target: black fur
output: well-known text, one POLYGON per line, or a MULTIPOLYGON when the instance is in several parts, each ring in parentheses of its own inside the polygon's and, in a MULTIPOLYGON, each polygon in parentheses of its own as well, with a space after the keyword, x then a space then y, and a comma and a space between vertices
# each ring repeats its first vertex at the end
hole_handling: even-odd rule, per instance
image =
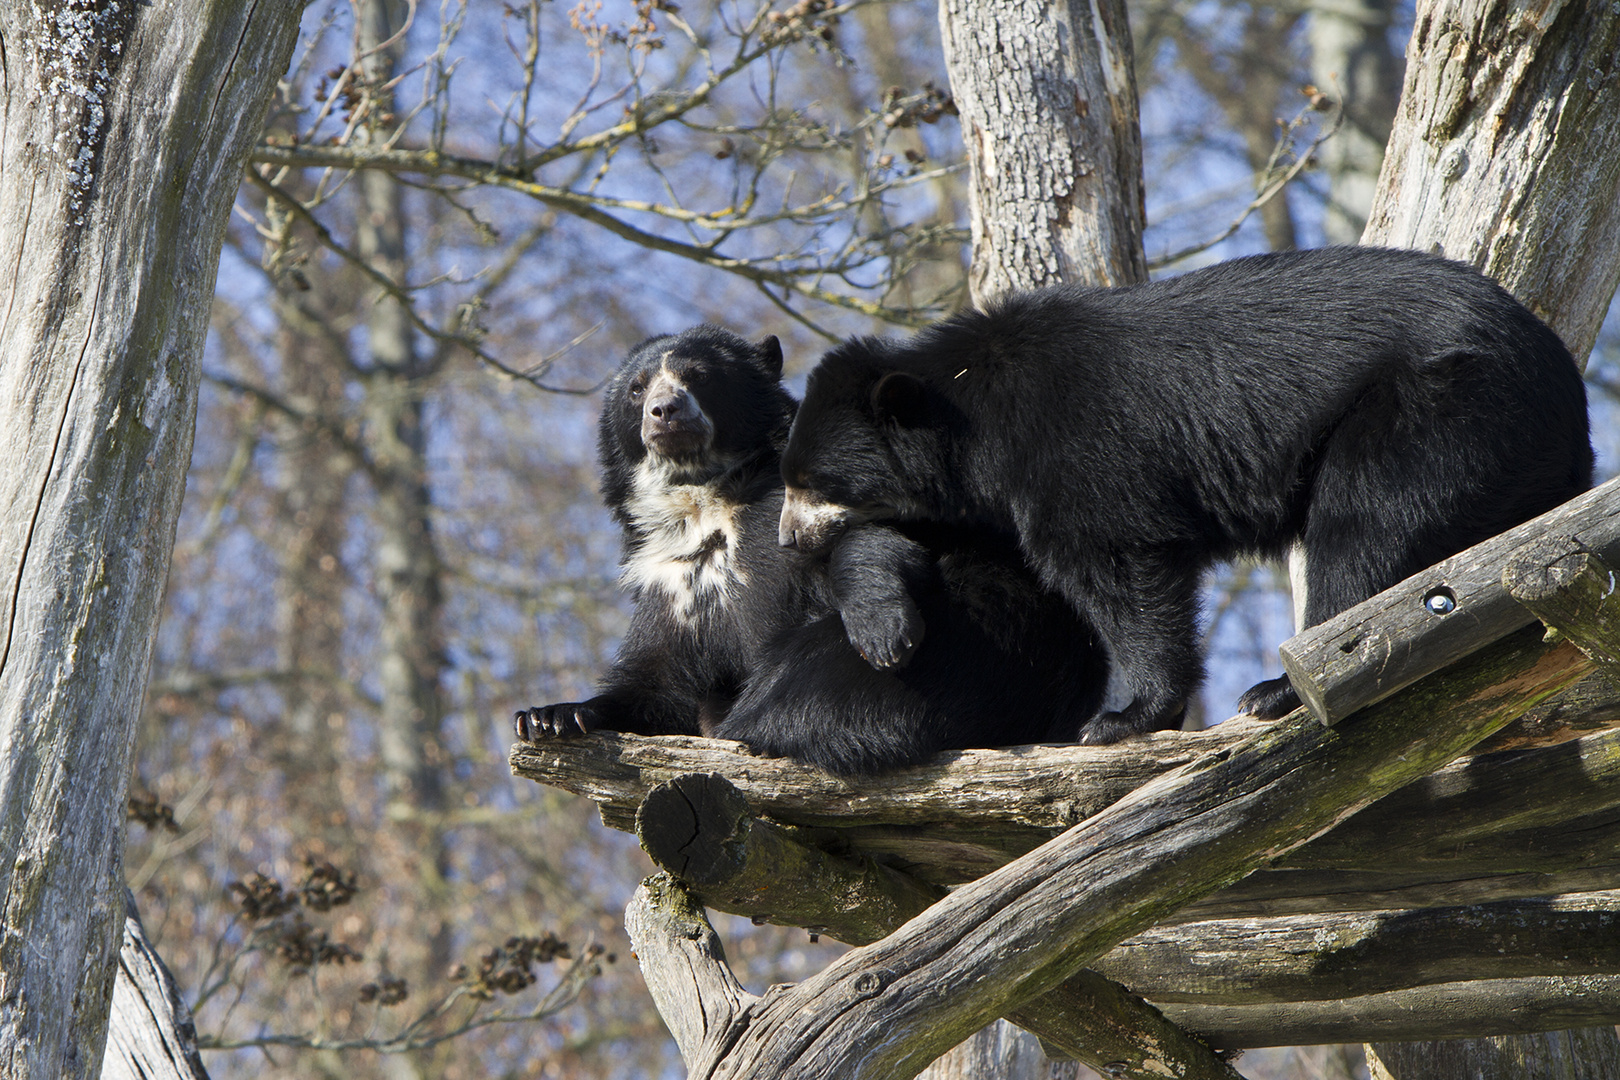
POLYGON ((700 327, 675 336, 654 338, 634 349, 608 388, 599 427, 604 496, 624 531, 625 579, 636 594, 636 609, 616 661, 593 699, 521 710, 515 718, 519 739, 566 737, 599 729, 651 734, 706 734, 742 740, 759 753, 791 756, 838 773, 859 774, 913 764, 943 749, 1071 739, 1098 707, 1106 679, 1105 657, 1066 603, 1037 584, 1009 536, 924 523, 852 527, 821 560, 784 549, 775 542, 782 503, 779 459, 795 404, 779 383, 782 356, 774 337, 753 345, 715 327, 700 327))
MULTIPOLYGON (((851 524, 892 516, 973 522, 1013 531, 1037 574, 1098 628, 1134 699, 1087 726, 1085 742, 1104 742, 1175 723, 1202 674, 1196 631, 1198 578, 1212 562, 1243 554, 1278 556, 1297 543, 1305 552, 1305 625, 1313 625, 1463 548, 1560 504, 1590 486, 1592 463, 1584 389, 1576 365, 1557 336, 1501 288, 1466 266, 1412 251, 1338 248, 1239 259, 1160 282, 1120 289, 1057 288, 1011 296, 981 312, 963 313, 902 342, 866 338, 836 347, 813 372, 783 460, 789 495, 780 540, 815 551, 851 524)), ((1244 696, 1246 710, 1273 718, 1299 704, 1284 678, 1261 684, 1244 696)))

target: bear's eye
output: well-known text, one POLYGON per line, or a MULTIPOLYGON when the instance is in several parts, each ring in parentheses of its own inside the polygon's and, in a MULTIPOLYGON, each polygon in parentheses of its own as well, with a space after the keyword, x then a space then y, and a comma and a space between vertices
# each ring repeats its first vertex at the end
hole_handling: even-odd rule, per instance
POLYGON ((643 394, 645 387, 645 383, 644 379, 638 378, 631 383, 628 390, 629 394, 632 399, 638 398, 643 394))
POLYGON ((690 385, 698 385, 706 382, 709 377, 709 373, 706 369, 695 367, 688 370, 685 375, 685 381, 690 385))

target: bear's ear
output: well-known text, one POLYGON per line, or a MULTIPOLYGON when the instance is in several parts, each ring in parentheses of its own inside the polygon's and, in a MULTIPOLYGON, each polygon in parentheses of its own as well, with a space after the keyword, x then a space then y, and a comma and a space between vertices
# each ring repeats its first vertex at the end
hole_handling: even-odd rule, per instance
POLYGON ((909 373, 889 372, 881 377, 874 386, 871 395, 873 411, 879 421, 891 419, 903 427, 921 426, 927 422, 929 413, 926 387, 922 381, 909 373))
POLYGON ((757 343, 756 347, 759 351, 761 361, 768 374, 777 379, 781 377, 783 366, 783 354, 778 338, 774 335, 768 335, 757 343))

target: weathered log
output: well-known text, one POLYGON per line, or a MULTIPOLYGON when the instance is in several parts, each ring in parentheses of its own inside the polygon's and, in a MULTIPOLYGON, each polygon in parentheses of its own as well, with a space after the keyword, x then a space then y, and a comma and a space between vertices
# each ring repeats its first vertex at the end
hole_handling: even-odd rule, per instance
MULTIPOLYGON (((972 879, 1041 844, 1062 830, 1053 819, 1088 798, 1073 786, 1092 784, 1091 800, 1145 781, 1155 767, 1167 772, 1191 747, 1227 748, 1262 725, 1229 722, 1206 733, 1162 735, 1116 748, 1034 747, 945 755, 927 767, 867 781, 859 791, 812 769, 737 752, 737 744, 691 739, 602 735, 571 742, 513 748, 515 772, 598 798, 609 824, 629 820, 651 787, 686 770, 723 773, 739 786, 752 814, 801 828, 800 839, 901 869, 928 882, 950 884, 972 879), (846 806, 853 827, 832 830, 846 806)), ((1176 918, 1250 917, 1270 914, 1453 905, 1608 888, 1620 874, 1620 733, 1609 732, 1553 746, 1464 759, 1401 789, 1267 868, 1184 910, 1176 918)))
POLYGON ((1234 1006, 1357 997, 1442 983, 1558 976, 1620 976, 1620 891, 1605 891, 1540 899, 1507 901, 1474 906, 1194 922, 1152 928, 1124 942, 1097 961, 1097 970, 1164 1008, 1173 1003, 1234 1006))
MULTIPOLYGON (((946 891, 874 862, 869 858, 836 856, 802 841, 790 830, 753 817, 742 794, 722 776, 693 774, 661 784, 650 791, 637 817, 637 834, 649 856, 708 907, 820 932, 852 944, 866 944, 881 938, 943 897, 946 891)), ((1206 1044, 1189 1037, 1139 997, 1096 973, 1082 971, 1048 994, 1013 1011, 1008 1017, 1062 1053, 1119 1080, 1159 1080, 1170 1074, 1188 1080, 1241 1080, 1206 1044)))
POLYGON ((514 744, 509 761, 515 774, 580 794, 598 802, 605 825, 633 832, 635 813, 651 787, 683 774, 720 772, 736 785, 756 813, 798 825, 836 827, 853 838, 865 824, 883 828, 916 827, 948 832, 1029 835, 1029 829, 1058 831, 1088 818, 1148 781, 1214 750, 1231 748, 1266 726, 1253 720, 1233 720, 1201 732, 1162 732, 1109 747, 1037 746, 946 752, 924 765, 875 777, 843 779, 783 758, 752 757, 741 743, 684 736, 643 737, 605 732, 571 740, 514 744))
POLYGON ((736 1038, 707 1044, 690 1063, 694 1076, 782 1076, 910 1077, 970 1032, 1066 979, 1091 959, 1189 901, 1270 861, 1402 784, 1429 772, 1589 669, 1590 661, 1567 643, 1548 647, 1534 632, 1515 634, 1458 665, 1442 679, 1427 680, 1334 730, 1299 714, 1259 733, 1243 744, 1156 780, 1029 855, 957 890, 880 942, 854 950, 800 985, 742 1008, 736 1038))
POLYGON ((1534 616, 1510 595, 1502 580, 1506 563, 1529 544, 1573 538, 1604 559, 1620 562, 1620 479, 1615 479, 1524 524, 1412 576, 1375 597, 1287 640, 1280 648, 1283 664, 1301 697, 1322 722, 1332 724, 1528 624, 1534 616))
POLYGON ((1613 671, 1600 667, 1584 679, 1540 705, 1475 748, 1473 754, 1480 755, 1511 749, 1550 746, 1620 726, 1620 682, 1613 671))
POLYGON ((1553 977, 1431 985, 1383 994, 1333 1000, 1242 1006, 1165 1005, 1164 1012, 1177 1024, 1207 1039, 1218 1049, 1351 1042, 1370 1039, 1379 1042, 1459 1039, 1534 1033, 1612 1024, 1620 1020, 1620 976, 1553 977))
MULTIPOLYGON (((1551 976, 1430 985, 1396 992, 1344 998, 1229 1006, 1200 1003, 1166 1003, 1163 1010, 1172 1021, 1223 1049, 1376 1039, 1384 1041, 1475 1037, 1485 1033, 1518 1034, 1613 1022, 1620 1017, 1620 976, 1551 976)), ((725 965, 723 952, 698 903, 672 880, 663 876, 645 881, 627 911, 626 924, 655 1000, 690 1066, 707 1045, 733 1044, 746 1028, 751 1011, 789 992, 775 986, 761 999, 741 989, 725 965), (717 1005, 730 1001, 735 1012, 717 1005)))
POLYGON ((171 975, 145 935, 133 895, 126 890, 125 927, 111 1009, 107 1047, 101 1070, 102 1080, 209 1080, 199 1054, 191 1015, 171 975))

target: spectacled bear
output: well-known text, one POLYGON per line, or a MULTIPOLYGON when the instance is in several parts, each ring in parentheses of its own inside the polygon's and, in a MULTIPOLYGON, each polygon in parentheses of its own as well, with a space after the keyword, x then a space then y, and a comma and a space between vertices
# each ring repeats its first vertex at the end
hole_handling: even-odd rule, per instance
MULTIPOLYGON (((1314 625, 1434 563, 1560 504, 1590 486, 1593 465, 1584 388, 1575 362, 1557 335, 1496 284, 1465 265, 1410 251, 1349 247, 1253 256, 1147 284, 1118 288, 1057 287, 1014 295, 943 321, 902 342, 864 337, 833 348, 812 372, 782 461, 786 488, 779 542, 819 551, 850 526, 883 519, 959 521, 1014 532, 1032 568, 1098 630, 1131 701, 1087 725, 1082 741, 1098 744, 1175 724, 1203 675, 1196 625, 1200 574, 1214 562, 1240 555, 1289 556, 1300 626, 1314 625)), ((1239 702, 1244 712, 1275 719, 1300 704, 1285 676, 1252 687, 1239 702)))
POLYGON ((782 355, 775 337, 753 344, 716 327, 700 327, 637 345, 608 386, 598 429, 604 498, 624 532, 622 580, 637 598, 629 629, 596 697, 519 711, 514 719, 523 741, 571 736, 601 729, 647 734, 701 734, 740 740, 761 754, 792 757, 842 775, 866 774, 917 763, 939 750, 1073 739, 1100 706, 1107 679, 1106 658, 1083 621, 1025 567, 1012 536, 989 529, 926 522, 854 525, 819 559, 784 549, 776 541, 783 496, 779 459, 797 403, 781 385, 782 355))

